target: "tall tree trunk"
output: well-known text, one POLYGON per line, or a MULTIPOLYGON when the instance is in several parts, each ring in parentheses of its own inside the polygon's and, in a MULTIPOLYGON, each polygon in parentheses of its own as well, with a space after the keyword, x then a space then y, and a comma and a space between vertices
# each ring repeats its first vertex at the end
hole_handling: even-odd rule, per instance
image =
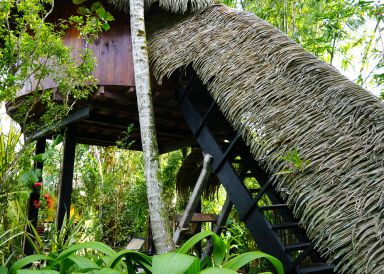
POLYGON ((130 0, 130 11, 131 29, 133 52, 133 59, 135 75, 136 92, 138 107, 140 126, 142 145, 145 163, 145 171, 149 209, 152 231, 156 249, 158 253, 164 253, 175 249, 171 234, 168 217, 162 200, 160 182, 159 154, 154 119, 154 114, 150 84, 147 46, 144 19, 144 0, 130 0))

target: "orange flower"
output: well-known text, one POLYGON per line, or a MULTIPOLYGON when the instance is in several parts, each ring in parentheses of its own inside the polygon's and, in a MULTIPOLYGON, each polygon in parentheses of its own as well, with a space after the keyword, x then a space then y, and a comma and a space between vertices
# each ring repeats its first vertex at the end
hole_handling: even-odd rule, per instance
POLYGON ((35 182, 34 185, 34 187, 39 188, 43 187, 42 186, 42 182, 35 182))

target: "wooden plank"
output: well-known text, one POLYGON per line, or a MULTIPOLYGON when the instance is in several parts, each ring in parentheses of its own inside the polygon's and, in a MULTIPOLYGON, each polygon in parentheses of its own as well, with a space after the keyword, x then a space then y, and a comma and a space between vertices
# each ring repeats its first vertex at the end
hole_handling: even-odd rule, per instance
MULTIPOLYGON (((200 213, 194 213, 191 218, 190 222, 193 223, 211 222, 215 222, 215 224, 218 220, 219 216, 218 214, 200 213)), ((179 214, 175 214, 174 216, 174 220, 179 223, 182 219, 183 215, 179 214)))
POLYGON ((187 205, 183 215, 179 222, 173 237, 173 240, 176 245, 180 243, 182 237, 182 231, 187 228, 196 210, 197 206, 200 201, 201 194, 207 182, 212 171, 211 164, 213 159, 211 155, 205 154, 203 162, 203 167, 187 205))

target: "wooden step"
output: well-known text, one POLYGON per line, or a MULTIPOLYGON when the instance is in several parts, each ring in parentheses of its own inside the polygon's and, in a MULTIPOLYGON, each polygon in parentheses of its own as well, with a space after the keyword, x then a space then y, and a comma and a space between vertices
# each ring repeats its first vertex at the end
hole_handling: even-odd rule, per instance
POLYGON ((272 225, 272 230, 278 230, 291 229, 298 228, 299 224, 299 222, 287 222, 287 223, 272 225))
MULTIPOLYGON (((197 223, 206 222, 216 222, 218 218, 219 215, 215 214, 198 213, 194 213, 192 217, 191 222, 197 223)), ((180 222, 182 215, 180 214, 175 214, 174 217, 176 222, 180 222)))
POLYGON ((305 267, 301 269, 301 274, 331 274, 335 273, 334 270, 334 268, 335 266, 331 264, 317 264, 319 265, 314 265, 309 267, 305 267))
POLYGON ((300 243, 288 245, 285 247, 287 251, 291 252, 294 251, 303 250, 312 244, 311 242, 303 242, 305 243, 300 243))
POLYGON ((286 204, 273 204, 275 205, 271 205, 259 207, 261 211, 275 210, 282 209, 288 209, 288 205, 286 204))

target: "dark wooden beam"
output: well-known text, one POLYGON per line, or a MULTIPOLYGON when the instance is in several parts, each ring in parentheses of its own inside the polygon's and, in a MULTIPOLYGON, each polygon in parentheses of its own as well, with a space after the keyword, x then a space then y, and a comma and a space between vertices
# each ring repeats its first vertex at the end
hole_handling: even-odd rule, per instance
MULTIPOLYGON (((128 105, 119 104, 115 102, 104 102, 96 101, 91 103, 95 108, 92 114, 96 113, 99 110, 107 110, 123 116, 138 116, 137 105, 132 103, 128 105)), ((168 107, 158 108, 157 109, 155 105, 155 120, 161 122, 173 122, 180 123, 185 125, 185 121, 180 112, 176 109, 168 107), (172 119, 169 118, 172 117, 172 119)))
MULTIPOLYGON (((104 119, 99 119, 85 120, 81 122, 81 126, 85 126, 89 128, 93 127, 100 129, 100 131, 112 131, 116 132, 116 136, 120 136, 128 127, 131 123, 133 126, 133 130, 138 132, 139 128, 139 120, 134 120, 130 121, 130 124, 122 124, 121 121, 112 119, 104 117, 104 119)), ((181 128, 169 126, 165 126, 160 124, 155 124, 156 130, 158 136, 167 136, 177 139, 175 140, 185 137, 192 137, 191 131, 187 128, 181 128)))
POLYGON ((193 138, 182 138, 184 139, 179 139, 169 143, 165 144, 159 143, 159 153, 162 154, 170 152, 178 149, 187 147, 191 147, 197 144, 195 139, 193 138))
POLYGON ((79 110, 68 116, 61 121, 57 124, 34 133, 31 135, 27 137, 27 142, 31 142, 50 135, 54 133, 56 131, 62 129, 79 121, 88 118, 90 115, 91 108, 89 105, 79 110))
MULTIPOLYGON (((38 219, 38 213, 39 209, 35 207, 34 202, 35 201, 39 201, 40 197, 40 188, 33 186, 33 188, 29 198, 28 207, 28 219, 31 225, 36 228, 38 219)), ((45 152, 46 144, 46 140, 45 138, 37 139, 35 151, 35 155, 40 154, 45 152)), ((25 255, 31 255, 35 252, 31 244, 26 240, 24 240, 24 251, 25 255)), ((43 167, 43 163, 35 161, 34 163, 34 167, 35 169, 39 169, 42 171, 43 167)), ((33 234, 31 226, 27 226, 27 233, 29 234, 33 234)), ((39 180, 41 183, 42 179, 40 176, 39 180)))
POLYGON ((58 229, 61 229, 65 216, 69 219, 71 201, 71 197, 73 184, 74 163, 75 159, 76 137, 76 130, 74 126, 71 126, 67 128, 65 135, 63 155, 63 160, 61 170, 61 175, 59 188, 59 192, 56 221, 58 229))

